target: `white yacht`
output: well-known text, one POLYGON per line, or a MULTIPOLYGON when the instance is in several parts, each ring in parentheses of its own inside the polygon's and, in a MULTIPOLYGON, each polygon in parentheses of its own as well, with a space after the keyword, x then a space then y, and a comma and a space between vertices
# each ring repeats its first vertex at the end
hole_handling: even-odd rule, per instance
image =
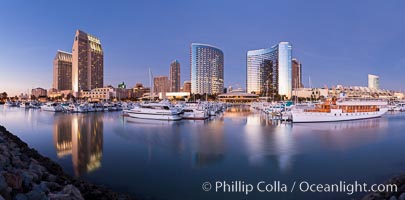
POLYGON ((45 104, 46 105, 41 106, 41 110, 46 111, 55 112, 59 112, 63 111, 63 107, 59 104, 57 103, 49 102, 45 104))
POLYGON ((139 106, 127 111, 127 113, 129 117, 145 119, 162 120, 180 120, 182 119, 181 115, 181 111, 175 108, 170 104, 166 103, 143 103, 145 104, 140 104, 139 106))
POLYGON ((11 107, 16 105, 14 103, 10 101, 6 101, 4 105, 5 107, 7 106, 11 107))
POLYGON ((29 109, 30 107, 30 102, 22 102, 19 107, 22 108, 29 109))
POLYGON ((316 104, 315 107, 307 109, 291 109, 292 116, 292 120, 294 123, 311 122, 324 122, 343 121, 363 119, 374 118, 380 117, 388 111, 387 101, 372 100, 356 99, 343 99, 339 101, 326 101, 322 104, 316 104))
POLYGON ((184 119, 202 120, 207 119, 209 116, 207 112, 208 111, 201 110, 194 108, 186 108, 182 109, 183 114, 182 117, 184 119))

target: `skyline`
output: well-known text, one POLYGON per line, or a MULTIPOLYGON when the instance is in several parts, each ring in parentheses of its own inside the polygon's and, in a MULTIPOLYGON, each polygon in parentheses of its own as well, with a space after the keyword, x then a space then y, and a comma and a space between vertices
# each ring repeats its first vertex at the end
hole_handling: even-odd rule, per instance
POLYGON ((328 2, 316 1, 311 5, 297 1, 276 2, 254 1, 194 2, 180 1, 174 5, 164 1, 111 4, 107 2, 83 2, 83 8, 75 7, 74 3, 64 5, 65 13, 60 13, 57 3, 45 1, 19 3, 5 2, 0 9, 0 66, 1 73, 0 84, 0 92, 6 91, 12 96, 37 87, 50 88, 52 84, 52 63, 57 49, 70 52, 75 30, 79 29, 98 36, 102 42, 105 58, 104 71, 105 85, 117 85, 123 81, 131 88, 138 82, 148 85, 148 68, 151 68, 155 76, 169 76, 170 62, 176 59, 181 63, 181 83, 190 80, 190 68, 189 51, 191 43, 204 43, 218 46, 224 53, 225 87, 231 86, 245 88, 246 75, 246 51, 267 48, 282 41, 289 41, 293 46, 292 57, 299 59, 303 66, 303 83, 306 87, 310 76, 314 87, 332 86, 337 84, 367 86, 367 74, 379 75, 382 89, 405 90, 404 83, 400 81, 405 71, 405 51, 400 45, 404 40, 405 27, 399 25, 405 16, 401 10, 405 2, 367 2, 366 6, 359 2, 328 2), (87 7, 93 7, 92 12, 85 12, 87 7), (21 12, 11 12, 18 8, 21 12), (170 12, 175 8, 179 12, 170 12))

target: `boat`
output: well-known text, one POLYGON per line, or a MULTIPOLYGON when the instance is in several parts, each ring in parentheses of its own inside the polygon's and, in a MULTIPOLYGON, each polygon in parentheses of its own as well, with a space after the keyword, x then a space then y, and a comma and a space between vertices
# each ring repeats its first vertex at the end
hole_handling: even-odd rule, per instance
POLYGON ((41 110, 45 111, 56 112, 62 112, 63 110, 63 109, 62 105, 61 105, 57 103, 49 102, 45 104, 46 105, 41 106, 41 110))
POLYGON ((381 117, 383 115, 388 111, 388 102, 379 100, 352 99, 342 99, 337 101, 333 100, 331 101, 327 100, 323 103, 314 105, 314 107, 306 109, 297 109, 295 108, 291 110, 292 118, 293 123, 317 122, 327 122, 344 121, 364 119, 381 117))
POLYGON ((70 103, 66 106, 65 104, 64 109, 65 112, 78 113, 83 113, 87 112, 87 108, 85 106, 77 104, 71 103, 70 103))
POLYGON ((11 101, 6 101, 4 105, 5 107, 9 106, 8 107, 16 106, 14 105, 16 104, 11 101))
POLYGON ((183 109, 182 110, 183 113, 182 118, 185 119, 202 120, 204 120, 208 118, 209 116, 207 112, 203 110, 199 110, 195 108, 185 108, 183 109))
POLYGON ((139 105, 139 106, 127 111, 127 113, 130 117, 143 119, 164 120, 170 120, 168 121, 177 120, 181 120, 182 118, 181 116, 182 112, 177 109, 170 104, 166 103, 144 103, 139 105))
POLYGON ((30 102, 24 102, 20 103, 20 106, 18 107, 28 109, 30 108, 30 102))

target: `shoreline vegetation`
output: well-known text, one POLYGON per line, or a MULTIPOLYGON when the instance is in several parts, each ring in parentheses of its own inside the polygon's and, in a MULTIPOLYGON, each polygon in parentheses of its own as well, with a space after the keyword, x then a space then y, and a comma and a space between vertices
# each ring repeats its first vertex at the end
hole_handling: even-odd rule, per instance
POLYGON ((6 128, 0 125, 0 200, 26 200, 30 199, 37 200, 49 199, 60 200, 78 200, 87 199, 110 200, 117 199, 124 200, 135 199, 129 195, 118 193, 99 185, 93 184, 87 181, 73 177, 64 172, 61 166, 50 159, 39 154, 36 150, 31 148, 18 137, 6 130, 6 128))

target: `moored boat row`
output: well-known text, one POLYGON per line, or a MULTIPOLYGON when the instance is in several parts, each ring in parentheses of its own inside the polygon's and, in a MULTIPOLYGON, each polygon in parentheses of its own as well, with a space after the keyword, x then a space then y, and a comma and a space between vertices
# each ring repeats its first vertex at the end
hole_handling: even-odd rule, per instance
POLYGON ((174 121, 183 119, 202 120, 208 119, 210 115, 211 116, 216 115, 224 110, 226 104, 218 103, 210 103, 206 102, 200 103, 185 103, 174 105, 167 101, 163 101, 158 103, 144 103, 140 104, 134 108, 129 110, 124 111, 129 118, 149 119, 156 120, 163 120, 174 121))

